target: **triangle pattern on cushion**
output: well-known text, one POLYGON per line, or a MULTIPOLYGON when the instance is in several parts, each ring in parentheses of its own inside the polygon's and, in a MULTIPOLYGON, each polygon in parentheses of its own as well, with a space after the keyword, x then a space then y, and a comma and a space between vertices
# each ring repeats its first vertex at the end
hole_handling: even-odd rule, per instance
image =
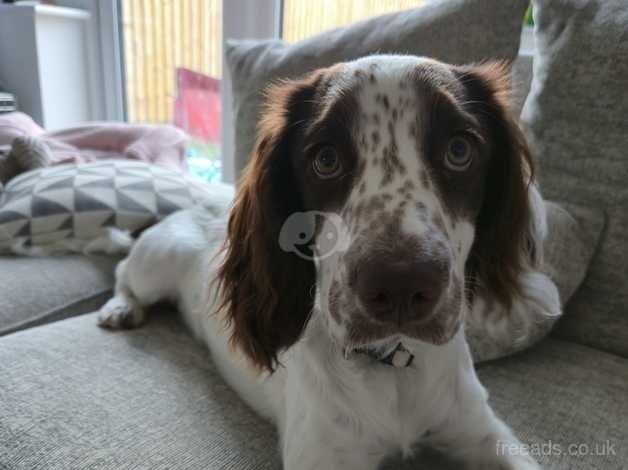
POLYGON ((11 201, 26 197, 27 199, 32 194, 33 190, 32 186, 30 187, 25 187, 24 189, 18 190, 11 189, 3 193, 2 197, 3 205, 11 201))
POLYGON ((102 226, 107 227, 112 226, 116 226, 116 215, 114 212, 109 218, 102 222, 102 226))
MULTIPOLYGON (((117 192, 118 210, 122 212, 134 212, 145 213, 147 212, 154 213, 156 208, 154 201, 147 200, 146 196, 151 193, 139 191, 126 191, 118 190, 117 192), (150 205, 155 207, 155 209, 147 207, 150 205)), ((150 196, 154 197, 154 193, 150 196)))
POLYGON ((87 164, 82 165, 81 169, 84 170, 88 170, 104 168, 115 168, 117 162, 113 160, 100 160, 102 161, 97 161, 91 162, 87 164))
POLYGON ((162 194, 169 194, 175 196, 186 197, 190 197, 190 191, 188 187, 189 186, 181 185, 177 188, 173 188, 163 189, 159 192, 162 194))
POLYGON ((43 178, 68 177, 72 177, 77 175, 78 171, 75 165, 62 165, 55 167, 56 166, 46 168, 41 170, 40 177, 43 178))
POLYGON ((116 227, 132 231, 153 224, 157 222, 157 218, 154 214, 144 213, 122 213, 120 212, 116 214, 116 227))
POLYGON ((16 212, 9 210, 2 209, 0 212, 0 225, 5 224, 11 223, 17 221, 26 220, 30 219, 30 214, 26 215, 21 212, 16 212))
POLYGON ((88 183, 81 186, 82 189, 99 188, 108 188, 113 189, 115 186, 115 182, 113 178, 108 177, 101 180, 88 183))
POLYGON ((23 218, 25 219, 17 220, 0 225, 0 230, 3 230, 10 237, 14 236, 19 233, 22 229, 30 223, 30 219, 23 218))
POLYGON ((177 199, 160 195, 157 195, 157 205, 158 213, 162 216, 164 216, 187 207, 189 205, 189 201, 185 202, 177 199))
MULTIPOLYGON (((76 189, 74 196, 74 206, 77 213, 82 212, 105 211, 113 211, 116 207, 114 198, 110 203, 111 197, 110 195, 109 200, 105 194, 108 190, 90 191, 83 191, 76 189)), ((110 193, 115 195, 113 190, 110 193)))
MULTIPOLYGON (((51 232, 58 231, 64 223, 73 218, 71 214, 58 214, 54 215, 40 217, 36 217, 31 220, 31 234, 38 234, 51 232)), ((69 227, 70 230, 73 227, 69 227)))
POLYGON ((154 187, 152 179, 141 179, 143 180, 138 180, 134 182, 128 182, 125 184, 119 184, 117 189, 122 189, 126 190, 129 189, 149 191, 154 191, 154 187))
POLYGON ((29 220, 27 224, 20 228, 20 230, 14 234, 14 237, 30 237, 31 233, 31 221, 29 220))
POLYGON ((144 177, 131 176, 121 175, 117 175, 115 178, 115 182, 116 188, 121 188, 129 185, 134 184, 145 179, 144 177))
POLYGON ((174 170, 157 165, 154 165, 150 167, 151 172, 156 176, 160 176, 164 175, 174 177, 178 174, 174 171, 174 170))
POLYGON ((72 235, 72 231, 68 230, 64 230, 62 231, 58 231, 39 234, 31 236, 30 245, 44 245, 60 241, 68 238, 72 235))
POLYGON ((34 191, 35 193, 39 193, 43 191, 58 189, 62 189, 71 188, 74 186, 74 176, 59 176, 59 177, 43 179, 38 182, 35 186, 34 191))
POLYGON ((41 176, 41 172, 37 170, 33 170, 35 171, 30 171, 17 176, 10 180, 9 184, 14 187, 24 185, 28 183, 32 183, 41 176))
POLYGON ((77 175, 75 179, 75 183, 74 183, 76 187, 81 187, 94 182, 110 179, 109 176, 97 174, 82 173, 77 175))
POLYGON ((143 167, 138 168, 117 168, 116 172, 117 176, 127 176, 144 179, 153 177, 148 168, 143 167))
POLYGON ((74 228, 74 217, 68 217, 58 228, 58 230, 73 230, 74 228))
POLYGON ((29 218, 31 217, 31 199, 30 194, 28 195, 11 201, 5 204, 2 210, 5 211, 17 213, 20 213, 29 218))
POLYGON ((106 206, 110 209, 115 210, 117 207, 117 198, 115 189, 111 188, 87 188, 83 187, 76 189, 77 197, 88 197, 93 200, 98 201, 106 206))
POLYGON ((37 195, 33 195, 31 199, 31 217, 38 217, 51 215, 58 214, 66 214, 71 212, 68 208, 54 200, 44 197, 37 195))
POLYGON ((74 232, 77 237, 82 238, 87 238, 97 236, 102 232, 105 222, 109 220, 114 213, 112 210, 104 210, 100 211, 95 211, 76 213, 74 216, 74 232))
POLYGON ((182 180, 171 179, 171 178, 156 177, 154 181, 155 188, 158 192, 174 189, 178 189, 185 186, 185 182, 182 180))
POLYGON ((92 167, 90 163, 89 166, 81 167, 80 174, 84 175, 95 176, 99 176, 105 178, 114 178, 116 173, 115 168, 111 165, 102 166, 98 167, 92 167))
POLYGON ((74 211, 74 196, 75 192, 73 188, 69 187, 64 189, 48 190, 37 194, 38 197, 53 201, 58 204, 64 207, 69 211, 74 211))

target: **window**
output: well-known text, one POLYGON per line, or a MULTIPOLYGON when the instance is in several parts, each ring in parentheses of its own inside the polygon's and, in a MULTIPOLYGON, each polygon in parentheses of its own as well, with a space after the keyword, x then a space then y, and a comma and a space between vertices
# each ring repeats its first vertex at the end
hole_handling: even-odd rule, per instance
POLYGON ((220 87, 222 57, 222 0, 121 0, 122 12, 121 16, 123 39, 127 116, 130 122, 168 123, 177 125, 191 136, 188 152, 188 161, 191 171, 211 180, 220 180, 220 126, 221 122, 220 87))
POLYGON ((321 0, 317 1, 307 0, 283 0, 283 38, 289 42, 294 42, 326 30, 342 26, 371 17, 387 13, 418 7, 425 3, 425 0, 321 0))

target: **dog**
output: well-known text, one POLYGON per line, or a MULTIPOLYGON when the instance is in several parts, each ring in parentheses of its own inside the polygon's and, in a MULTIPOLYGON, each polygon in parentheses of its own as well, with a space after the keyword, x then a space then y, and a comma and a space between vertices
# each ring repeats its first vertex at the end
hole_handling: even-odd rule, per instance
POLYGON ((312 72, 303 78, 278 82, 268 90, 256 144, 232 205, 178 212, 143 233, 117 269, 115 295, 100 311, 99 325, 112 328, 139 326, 145 319, 145 307, 163 299, 175 301, 192 331, 207 344, 223 376, 251 407, 277 424, 284 467, 288 470, 374 469, 392 452, 411 455, 418 444, 439 449, 468 469, 539 469, 535 460, 524 452, 501 452, 522 447, 517 438, 489 407, 487 394, 477 378, 463 325, 489 342, 513 342, 533 334, 535 321, 560 309, 555 285, 539 271, 546 228, 544 203, 533 181, 533 167, 527 143, 508 107, 508 67, 500 62, 456 67, 423 57, 376 55, 312 72))

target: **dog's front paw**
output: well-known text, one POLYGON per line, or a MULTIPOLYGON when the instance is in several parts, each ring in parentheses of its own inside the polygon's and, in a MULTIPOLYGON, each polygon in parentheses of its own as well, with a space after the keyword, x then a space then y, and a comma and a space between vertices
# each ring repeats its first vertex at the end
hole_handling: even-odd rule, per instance
POLYGON ((124 296, 116 296, 111 299, 100 309, 97 320, 99 326, 113 329, 132 328, 139 326, 145 321, 145 313, 141 306, 136 302, 124 296))

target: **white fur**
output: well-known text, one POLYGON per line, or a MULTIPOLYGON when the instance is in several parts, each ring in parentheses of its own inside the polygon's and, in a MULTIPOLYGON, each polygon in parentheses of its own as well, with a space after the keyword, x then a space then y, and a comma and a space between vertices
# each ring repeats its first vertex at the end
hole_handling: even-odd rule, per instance
POLYGON ((197 337, 207 343, 223 376, 248 404, 261 414, 273 420, 279 428, 285 470, 375 469, 384 456, 399 450, 408 456, 418 442, 432 445, 464 460, 471 469, 537 469, 537 465, 525 455, 498 455, 497 443, 518 444, 516 437, 492 412, 487 402, 487 393, 478 381, 462 330, 448 344, 437 346, 407 339, 404 343, 416 358, 410 367, 399 369, 372 363, 366 356, 346 359, 324 331, 321 312, 315 311, 301 340, 280 357, 282 366, 272 375, 258 373, 227 345, 229 334, 218 311, 207 316, 207 305, 215 305, 216 292, 209 287, 212 273, 220 260, 214 257, 216 248, 223 240, 226 220, 199 210, 176 213, 145 232, 118 268, 115 295, 100 311, 99 324, 115 327, 122 323, 139 324, 144 318, 143 307, 162 299, 175 300, 187 323, 197 337))

